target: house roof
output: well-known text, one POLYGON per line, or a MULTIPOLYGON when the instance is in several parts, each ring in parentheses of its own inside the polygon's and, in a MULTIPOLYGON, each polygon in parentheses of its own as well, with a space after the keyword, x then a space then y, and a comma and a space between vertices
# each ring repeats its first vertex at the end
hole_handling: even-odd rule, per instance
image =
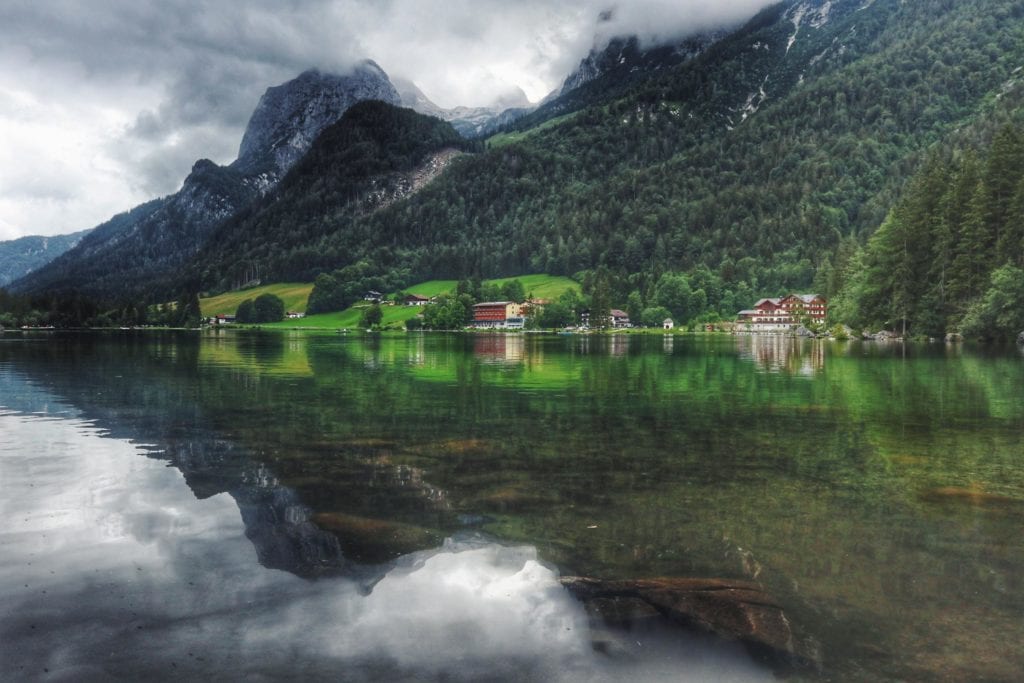
POLYGON ((781 303, 782 298, 762 298, 755 303, 755 308, 759 307, 765 303, 771 303, 777 306, 781 303))
POLYGON ((817 299, 822 298, 817 294, 797 294, 796 297, 800 299, 805 303, 811 303, 817 299))
POLYGON ((414 300, 429 301, 429 298, 427 297, 412 293, 410 293, 404 298, 407 300, 414 300))
POLYGON ((673 323, 673 321, 671 318, 667 318, 663 320, 663 324, 668 323, 673 323))
POLYGON ((495 301, 491 302, 482 302, 474 304, 474 308, 488 306, 506 306, 513 302, 505 301, 495 301))
POLYGON ((609 314, 613 317, 621 317, 628 318, 628 314, 622 310, 616 309, 611 309, 609 314))
POLYGON ((751 310, 747 309, 749 310, 741 310, 738 315, 743 316, 745 315, 748 316, 756 315, 759 311, 755 310, 751 310))

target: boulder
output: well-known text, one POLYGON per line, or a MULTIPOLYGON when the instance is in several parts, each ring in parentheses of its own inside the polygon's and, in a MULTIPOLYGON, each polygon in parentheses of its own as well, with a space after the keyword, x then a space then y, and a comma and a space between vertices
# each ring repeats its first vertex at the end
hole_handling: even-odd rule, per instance
POLYGON ((755 583, 742 580, 687 578, 665 578, 622 580, 604 580, 586 577, 562 577, 561 582, 575 597, 583 602, 589 613, 599 616, 612 625, 621 625, 628 619, 649 619, 655 614, 687 628, 713 633, 726 639, 742 642, 755 656, 775 662, 802 664, 811 660, 796 638, 781 605, 755 583))
POLYGON ((1024 345, 1024 331, 1021 331, 1018 335, 1016 340, 1018 345, 1024 345))
POLYGON ((946 343, 961 343, 963 340, 962 334, 951 332, 945 335, 944 339, 946 343))
POLYGON ((886 330, 882 330, 874 334, 872 338, 878 341, 891 341, 896 340, 900 338, 896 333, 886 330))
POLYGON ((801 325, 794 331, 795 336, 802 337, 811 338, 815 338, 816 334, 805 327, 801 325))

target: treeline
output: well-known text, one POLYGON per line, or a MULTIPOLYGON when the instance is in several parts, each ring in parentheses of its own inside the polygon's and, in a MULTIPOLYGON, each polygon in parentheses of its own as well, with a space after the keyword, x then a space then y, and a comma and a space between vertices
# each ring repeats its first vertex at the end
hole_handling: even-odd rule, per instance
POLYGON ((903 334, 938 337, 948 332, 960 332, 969 337, 1013 337, 1024 329, 1024 128, 1007 125, 997 132, 989 144, 979 151, 969 148, 934 154, 909 184, 907 191, 863 248, 845 250, 836 266, 825 268, 820 278, 837 291, 830 313, 837 320, 860 327, 886 328, 903 334))
POLYGON ((23 327, 52 327, 62 329, 127 327, 143 326, 176 327, 196 328, 201 322, 199 299, 195 291, 182 293, 178 300, 164 304, 150 305, 134 302, 111 303, 98 301, 82 295, 17 295, 0 288, 0 327, 13 329, 23 327))

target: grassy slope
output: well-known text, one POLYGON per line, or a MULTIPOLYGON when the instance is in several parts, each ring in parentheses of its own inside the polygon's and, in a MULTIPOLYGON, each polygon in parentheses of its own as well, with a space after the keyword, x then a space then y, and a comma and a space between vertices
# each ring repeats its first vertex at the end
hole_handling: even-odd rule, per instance
MULTIPOLYGON (((298 320, 286 320, 279 323, 265 325, 261 327, 288 329, 297 327, 323 329, 357 328, 365 304, 361 302, 341 312, 315 315, 298 320)), ((553 299, 565 291, 571 289, 579 291, 579 284, 566 277, 541 274, 534 274, 489 281, 499 284, 515 279, 521 281, 526 292, 537 298, 553 299)), ((457 284, 455 280, 434 280, 410 286, 404 291, 425 296, 434 296, 454 290, 457 284)), ((383 326, 390 324, 401 324, 423 311, 421 307, 402 306, 382 306, 383 326)), ((202 302, 204 315, 208 315, 205 301, 202 302)), ((300 308, 290 308, 287 310, 305 310, 305 304, 300 308)), ((256 292, 259 288, 245 291, 256 292)))
POLYGON ((286 311, 305 312, 309 295, 313 287, 312 283, 279 283, 228 292, 211 298, 199 299, 203 317, 221 314, 234 314, 240 303, 246 299, 254 299, 259 296, 266 293, 274 294, 283 300, 286 311))
POLYGON ((519 142, 526 138, 539 132, 553 128, 560 124, 573 118, 577 113, 573 113, 567 114, 550 119, 532 128, 522 131, 515 131, 496 134, 487 139, 486 144, 488 149, 496 149, 519 142))

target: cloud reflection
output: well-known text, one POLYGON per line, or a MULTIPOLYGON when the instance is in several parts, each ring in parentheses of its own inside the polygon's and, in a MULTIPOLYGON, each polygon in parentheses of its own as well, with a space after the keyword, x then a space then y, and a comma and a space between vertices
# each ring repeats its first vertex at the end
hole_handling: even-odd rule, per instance
POLYGON ((372 589, 356 578, 340 577, 311 581, 260 565, 234 500, 224 493, 196 500, 178 471, 144 455, 144 450, 128 441, 108 438, 86 421, 45 419, 24 414, 0 413, 0 511, 6 523, 0 532, 0 663, 4 679, 83 680, 202 677, 208 679, 283 678, 369 680, 389 679, 614 680, 626 675, 635 679, 750 680, 770 678, 735 647, 662 633, 632 634, 612 658, 592 650, 593 631, 582 608, 559 584, 556 571, 540 562, 533 547, 505 547, 476 536, 449 540, 439 549, 410 554, 382 570, 372 589))

